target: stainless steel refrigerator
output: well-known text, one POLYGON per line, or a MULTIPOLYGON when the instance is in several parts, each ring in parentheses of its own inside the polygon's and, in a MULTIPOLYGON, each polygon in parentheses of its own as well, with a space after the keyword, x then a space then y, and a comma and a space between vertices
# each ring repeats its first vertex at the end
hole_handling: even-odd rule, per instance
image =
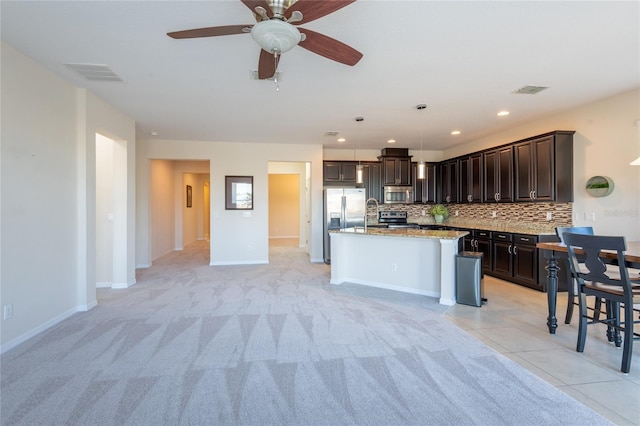
POLYGON ((357 226, 364 226, 366 210, 366 192, 364 188, 334 188, 326 187, 324 190, 324 262, 330 264, 330 243, 329 230, 349 228, 357 226))

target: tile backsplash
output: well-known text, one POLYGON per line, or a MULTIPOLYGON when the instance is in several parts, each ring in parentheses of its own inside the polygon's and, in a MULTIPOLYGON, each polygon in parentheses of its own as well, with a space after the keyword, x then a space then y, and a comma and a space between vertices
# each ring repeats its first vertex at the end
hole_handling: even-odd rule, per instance
MULTIPOLYGON (((462 204, 445 204, 449 210, 449 216, 445 221, 445 225, 465 227, 478 227, 498 230, 510 228, 520 228, 524 230, 544 232, 553 232, 556 226, 572 226, 572 203, 464 203, 462 204)), ((380 210, 408 211, 408 222, 427 223, 435 222, 428 212, 432 204, 380 204, 380 210)), ((375 206, 369 205, 368 215, 375 215, 375 206)))

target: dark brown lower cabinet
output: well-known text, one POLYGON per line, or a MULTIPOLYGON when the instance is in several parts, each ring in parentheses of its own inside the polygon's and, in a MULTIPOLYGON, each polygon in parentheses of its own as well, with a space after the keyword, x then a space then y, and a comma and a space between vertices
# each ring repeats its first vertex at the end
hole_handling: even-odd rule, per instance
POLYGON ((535 246, 539 237, 532 235, 518 234, 514 234, 502 232, 492 232, 492 269, 490 274, 494 276, 539 290, 543 290, 543 286, 539 283, 538 276, 538 272, 539 253, 535 246))

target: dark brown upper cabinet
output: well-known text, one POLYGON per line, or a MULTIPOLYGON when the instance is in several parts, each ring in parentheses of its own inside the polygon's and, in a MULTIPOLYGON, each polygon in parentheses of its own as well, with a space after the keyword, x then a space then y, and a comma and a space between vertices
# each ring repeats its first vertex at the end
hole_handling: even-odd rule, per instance
POLYGON ((573 201, 573 131, 557 131, 513 144, 514 153, 515 177, 515 201, 569 202, 573 201))
POLYGON ((475 153, 460 158, 459 161, 460 191, 459 198, 459 202, 483 202, 482 192, 483 194, 483 158, 482 153, 475 153))
POLYGON ((323 164, 323 180, 325 184, 334 184, 338 183, 345 184, 351 184, 355 185, 356 181, 356 168, 358 164, 357 162, 334 161, 325 161, 323 164))
POLYGON ((514 185, 513 146, 507 146, 484 152, 483 156, 484 170, 483 202, 513 202, 514 198, 514 185))
POLYGON ((411 185, 411 157, 386 157, 378 157, 381 159, 383 170, 383 185, 411 185))
POLYGON ((439 186, 440 190, 437 198, 438 202, 445 203, 458 203, 458 162, 457 158, 452 160, 448 160, 440 163, 438 167, 439 171, 438 175, 440 180, 439 186))

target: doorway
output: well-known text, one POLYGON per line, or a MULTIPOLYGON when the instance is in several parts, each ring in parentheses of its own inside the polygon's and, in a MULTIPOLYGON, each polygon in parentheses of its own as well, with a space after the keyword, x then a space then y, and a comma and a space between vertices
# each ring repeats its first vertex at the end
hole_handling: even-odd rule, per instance
POLYGON ((129 286, 127 278, 126 240, 127 182, 126 176, 127 164, 127 152, 126 142, 116 141, 96 132, 96 204, 95 208, 96 218, 95 222, 96 244, 96 262, 95 279, 96 287, 125 288, 129 286))
POLYGON ((278 162, 272 161, 268 163, 269 191, 268 195, 269 215, 269 228, 268 233, 270 246, 286 246, 303 248, 308 254, 310 249, 309 245, 310 225, 310 198, 309 189, 310 162, 278 162))

